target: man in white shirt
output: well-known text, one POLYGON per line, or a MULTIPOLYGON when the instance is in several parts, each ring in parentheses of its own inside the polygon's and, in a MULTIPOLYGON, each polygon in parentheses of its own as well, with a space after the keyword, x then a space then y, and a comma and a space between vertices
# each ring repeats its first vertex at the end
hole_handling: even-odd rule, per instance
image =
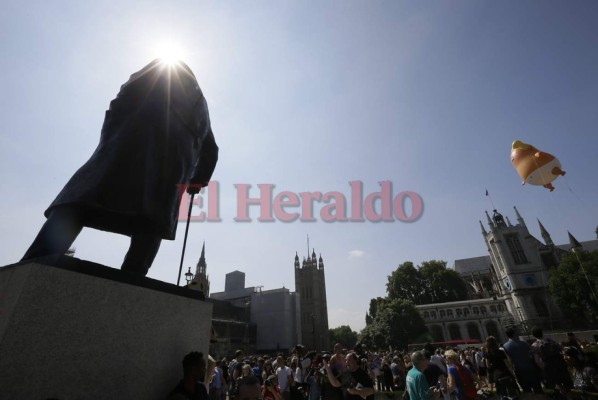
POLYGON ((293 376, 291 369, 285 365, 285 361, 282 356, 278 356, 276 361, 277 365, 276 374, 278 380, 278 384, 283 400, 290 400, 290 386, 294 383, 293 376))

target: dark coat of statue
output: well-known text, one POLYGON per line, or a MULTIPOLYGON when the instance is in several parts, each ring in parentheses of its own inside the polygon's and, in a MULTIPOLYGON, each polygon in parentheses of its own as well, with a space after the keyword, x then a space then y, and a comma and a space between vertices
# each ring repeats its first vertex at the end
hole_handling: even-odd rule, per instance
POLYGON ((132 253, 135 239, 141 237, 140 248, 154 245, 155 251, 149 264, 153 261, 160 239, 175 239, 180 200, 187 185, 205 186, 209 182, 218 158, 218 149, 211 129, 207 104, 195 77, 189 67, 181 63, 171 65, 155 60, 131 77, 122 87, 106 113, 99 144, 92 156, 73 176, 46 211, 47 222, 24 258, 28 259, 66 251, 65 244, 49 237, 74 225, 78 229, 72 239, 67 238, 68 248, 83 226, 132 236, 132 244, 127 257, 136 262, 137 256, 132 253), (44 230, 54 217, 60 221, 52 224, 44 235, 44 230))

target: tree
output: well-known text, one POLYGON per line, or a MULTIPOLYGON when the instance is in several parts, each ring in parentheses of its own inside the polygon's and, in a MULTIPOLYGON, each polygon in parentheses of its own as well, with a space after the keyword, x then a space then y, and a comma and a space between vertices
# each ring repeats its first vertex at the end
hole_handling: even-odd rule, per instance
POLYGON ((343 325, 336 328, 329 329, 330 342, 334 344, 337 343, 341 343, 344 347, 349 348, 353 348, 358 340, 358 333, 351 330, 350 326, 343 325))
POLYGON ((468 296, 467 286, 465 282, 457 272, 451 269, 446 269, 446 261, 436 260, 422 262, 419 271, 423 279, 425 288, 427 292, 427 297, 431 303, 441 303, 455 301, 466 300, 468 296))
POLYGON ((404 299, 412 301, 415 304, 423 304, 430 303, 426 297, 425 283, 422 278, 421 274, 412 262, 408 261, 399 265, 399 266, 388 278, 387 289, 388 297, 392 299, 404 299))
POLYGON ((370 347, 375 348, 387 348, 391 346, 394 348, 406 348, 408 343, 412 342, 423 334, 427 332, 425 324, 419 313, 411 301, 402 299, 388 299, 385 301, 377 302, 377 309, 374 317, 372 321, 361 333, 361 340, 370 347))
POLYGON ((421 266, 415 267, 412 262, 406 262, 400 265, 388 278, 387 289, 388 297, 395 299, 407 299, 418 305, 425 304, 465 300, 468 296, 466 283, 456 271, 446 268, 446 262, 439 260, 423 261, 421 266))
POLYGON ((598 300, 596 297, 598 293, 598 251, 588 252, 583 251, 575 253, 569 253, 563 256, 560 263, 556 269, 551 272, 549 279, 549 284, 550 290, 555 300, 563 309, 567 315, 576 316, 580 319, 580 322, 587 321, 590 325, 598 323, 598 300))

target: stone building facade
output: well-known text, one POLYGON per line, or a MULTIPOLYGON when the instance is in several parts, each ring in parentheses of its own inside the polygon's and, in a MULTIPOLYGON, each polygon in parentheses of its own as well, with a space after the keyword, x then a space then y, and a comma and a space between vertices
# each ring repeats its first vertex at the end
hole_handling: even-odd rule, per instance
MULTIPOLYGON (((492 217, 486 212, 487 226, 480 221, 481 232, 489 254, 485 256, 456 260, 454 268, 468 284, 470 300, 448 303, 423 305, 417 307, 432 335, 436 341, 471 339, 483 339, 491 334, 501 340, 505 340, 504 329, 510 326, 515 327, 521 335, 528 335, 533 326, 539 326, 548 332, 571 327, 565 316, 553 300, 548 287, 548 278, 551 270, 558 265, 562 256, 570 250, 570 244, 555 245, 550 235, 539 220, 538 223, 543 242, 533 236, 516 208, 514 208, 517 224, 513 224, 495 209, 492 217)), ((585 250, 594 250, 598 248, 598 239, 581 243, 585 250)))
POLYGON ((312 255, 304 258, 302 263, 300 263, 298 254, 296 253, 294 265, 295 271, 295 292, 299 295, 300 301, 300 320, 302 344, 311 350, 330 350, 329 333, 324 264, 321 254, 318 260, 314 250, 312 250, 312 255))

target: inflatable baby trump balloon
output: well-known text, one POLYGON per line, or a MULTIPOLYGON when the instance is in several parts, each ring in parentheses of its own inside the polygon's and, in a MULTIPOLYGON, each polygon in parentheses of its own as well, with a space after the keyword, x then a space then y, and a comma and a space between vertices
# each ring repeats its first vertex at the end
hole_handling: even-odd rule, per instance
POLYGON ((527 183, 534 185, 543 186, 551 191, 555 190, 551 183, 559 176, 565 175, 565 171, 561 170, 561 165, 559 160, 551 154, 540 151, 533 146, 517 140, 512 143, 511 160, 513 165, 522 179, 522 185, 527 183))

